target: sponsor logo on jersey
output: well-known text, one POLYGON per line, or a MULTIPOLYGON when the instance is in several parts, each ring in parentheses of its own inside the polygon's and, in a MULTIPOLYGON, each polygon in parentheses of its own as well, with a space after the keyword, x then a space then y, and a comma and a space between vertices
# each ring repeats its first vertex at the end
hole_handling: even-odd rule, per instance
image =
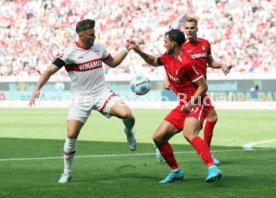
POLYGON ((78 64, 74 64, 66 65, 65 67, 68 72, 70 71, 83 72, 91 70, 97 69, 102 67, 102 60, 100 59, 96 59, 94 60, 93 60, 86 62, 78 64))
POLYGON ((193 54, 190 56, 194 59, 198 58, 202 58, 205 57, 203 58, 207 57, 207 52, 202 53, 193 54))
POLYGON ((168 73, 168 77, 171 79, 176 82, 180 82, 180 79, 168 73))
POLYGON ((82 71, 86 70, 90 70, 97 67, 101 67, 102 65, 102 61, 100 60, 96 60, 89 62, 79 65, 79 70, 82 71))

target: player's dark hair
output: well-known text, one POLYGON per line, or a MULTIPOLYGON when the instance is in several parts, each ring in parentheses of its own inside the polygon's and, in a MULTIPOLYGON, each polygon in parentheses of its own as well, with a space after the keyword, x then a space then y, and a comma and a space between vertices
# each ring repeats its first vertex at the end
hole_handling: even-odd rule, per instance
POLYGON ((165 35, 169 35, 168 36, 171 41, 175 41, 179 46, 183 46, 182 45, 185 41, 186 39, 184 33, 178 29, 171 29, 171 30, 165 33, 165 35))
POLYGON ((89 29, 91 29, 95 27, 95 20, 88 19, 84 19, 86 20, 79 21, 76 26, 76 31, 77 33, 88 30, 89 29))

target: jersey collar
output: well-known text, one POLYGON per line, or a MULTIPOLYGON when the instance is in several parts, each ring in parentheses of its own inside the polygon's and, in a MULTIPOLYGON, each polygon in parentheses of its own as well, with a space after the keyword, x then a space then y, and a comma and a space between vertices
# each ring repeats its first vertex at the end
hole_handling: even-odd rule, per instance
POLYGON ((89 50, 91 48, 86 48, 82 46, 81 45, 79 42, 76 42, 76 46, 79 48, 86 50, 89 50))

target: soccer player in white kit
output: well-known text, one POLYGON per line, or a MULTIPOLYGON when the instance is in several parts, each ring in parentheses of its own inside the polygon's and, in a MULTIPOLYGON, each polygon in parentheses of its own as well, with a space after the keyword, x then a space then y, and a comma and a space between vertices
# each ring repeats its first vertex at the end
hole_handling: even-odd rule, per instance
POLYGON ((127 41, 123 50, 113 57, 109 53, 102 44, 94 43, 96 36, 94 26, 95 28, 95 21, 90 19, 85 19, 77 23, 76 30, 79 38, 77 42, 66 48, 62 54, 57 57, 53 63, 41 76, 34 91, 29 103, 30 106, 35 105, 35 99, 39 97, 40 90, 53 74, 57 72, 61 67, 65 66, 65 68, 69 74, 71 81, 71 90, 73 98, 67 117, 67 138, 64 145, 64 170, 58 182, 59 183, 66 183, 70 181, 72 176, 72 163, 76 150, 77 138, 81 129, 89 116, 92 110, 96 110, 98 111, 107 117, 115 116, 123 120, 125 127, 124 131, 127 137, 128 145, 131 151, 136 150, 136 140, 132 131, 135 121, 135 120, 129 107, 117 96, 107 88, 102 66, 102 62, 113 68, 119 65, 127 55, 129 51, 133 48, 133 44, 127 41))

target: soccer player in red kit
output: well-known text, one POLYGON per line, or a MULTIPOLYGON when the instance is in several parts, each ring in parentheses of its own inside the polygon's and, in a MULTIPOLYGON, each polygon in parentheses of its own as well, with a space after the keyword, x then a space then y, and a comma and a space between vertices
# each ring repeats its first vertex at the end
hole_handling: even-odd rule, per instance
MULTIPOLYGON (((225 74, 229 73, 230 69, 231 69, 232 65, 227 66, 214 60, 212 56, 210 43, 206 40, 202 38, 197 37, 198 28, 197 26, 198 22, 196 18, 190 17, 185 20, 184 29, 185 34, 187 39, 182 46, 182 51, 187 52, 197 65, 199 70, 201 71, 204 76, 205 80, 207 80, 207 66, 214 68, 221 68, 225 74)), ((213 105, 212 104, 208 107, 208 111, 207 115, 204 130, 204 140, 207 144, 210 149, 211 142, 214 128, 217 121, 217 114, 213 105)), ((163 83, 163 87, 166 89, 170 89, 170 83, 166 77, 163 83)), ((214 161, 217 166, 220 162, 212 155, 214 161)), ((158 150, 156 155, 158 159, 158 150)), ((163 159, 159 157, 161 161, 163 159)))
POLYGON ((183 130, 184 136, 195 149, 200 157, 208 167, 208 175, 206 179, 207 182, 211 182, 221 178, 223 175, 221 171, 215 165, 209 149, 207 145, 198 135, 208 111, 207 107, 210 103, 210 99, 205 94, 207 90, 207 85, 203 75, 193 60, 185 51, 182 54, 181 46, 185 41, 185 37, 183 32, 177 29, 173 29, 165 33, 164 47, 166 48, 166 52, 160 57, 155 57, 144 52, 137 46, 133 48, 147 63, 153 66, 159 66, 164 65, 168 79, 171 85, 171 89, 176 93, 179 99, 179 103, 177 107, 172 110, 165 118, 153 136, 153 140, 155 144, 160 151, 162 156, 170 167, 171 170, 165 179, 162 180, 158 183, 167 183, 184 178, 184 174, 183 170, 179 168, 171 146, 169 143, 170 138, 183 130))

